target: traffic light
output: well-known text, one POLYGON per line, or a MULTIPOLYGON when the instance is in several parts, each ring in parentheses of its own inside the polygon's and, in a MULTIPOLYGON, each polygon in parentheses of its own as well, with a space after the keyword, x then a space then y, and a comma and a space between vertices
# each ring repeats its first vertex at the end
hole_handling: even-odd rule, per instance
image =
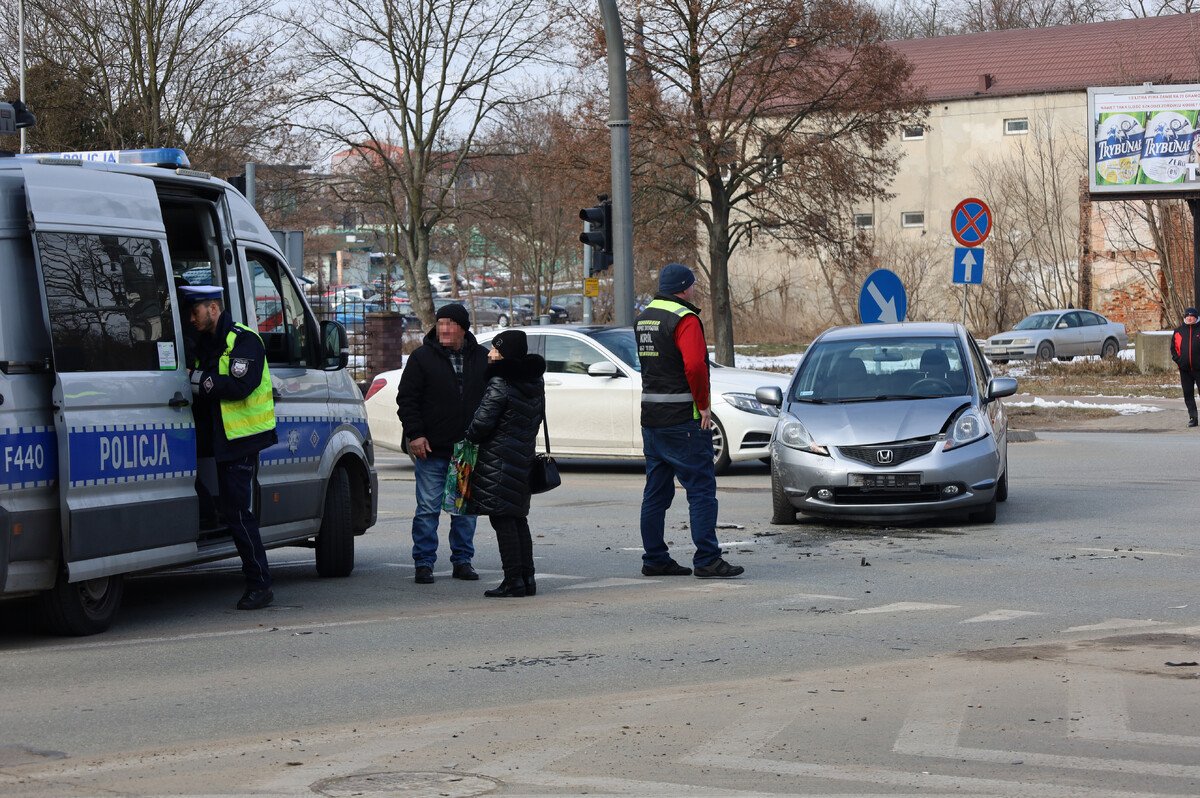
POLYGON ((612 202, 606 195, 598 195, 600 204, 594 207, 581 209, 579 213, 580 218, 588 223, 588 231, 580 234, 580 242, 592 247, 592 258, 591 275, 606 270, 613 265, 612 202))

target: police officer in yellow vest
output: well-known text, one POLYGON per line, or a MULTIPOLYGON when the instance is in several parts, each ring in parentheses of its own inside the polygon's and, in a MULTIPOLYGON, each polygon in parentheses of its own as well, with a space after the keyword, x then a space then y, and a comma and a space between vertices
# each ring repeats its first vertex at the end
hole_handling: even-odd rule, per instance
POLYGON ((196 402, 198 446, 202 452, 210 445, 217 468, 219 495, 217 499, 218 509, 238 548, 247 589, 236 607, 244 611, 268 607, 273 599, 267 559, 253 507, 259 452, 277 442, 272 385, 261 337, 249 327, 236 323, 223 308, 221 287, 189 286, 180 288, 183 303, 191 301, 190 321, 198 333, 190 377, 196 402))

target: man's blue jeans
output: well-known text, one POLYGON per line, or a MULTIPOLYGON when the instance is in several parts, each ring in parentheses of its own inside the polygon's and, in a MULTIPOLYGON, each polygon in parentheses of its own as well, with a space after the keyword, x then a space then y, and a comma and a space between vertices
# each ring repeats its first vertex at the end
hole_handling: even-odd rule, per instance
POLYGON ((721 553, 715 530, 718 508, 713 458, 712 431, 701 429, 698 422, 692 421, 671 427, 642 429, 647 478, 641 508, 641 533, 644 549, 643 560, 646 565, 657 566, 665 564, 670 558, 664 536, 665 514, 675 495, 674 479, 678 478, 686 492, 689 508, 691 532, 696 549, 692 564, 698 567, 708 566, 719 558, 721 553))
MULTIPOLYGON (((416 490, 416 506, 412 526, 413 548, 412 553, 415 566, 433 567, 437 559, 439 518, 442 511, 443 493, 450 462, 449 458, 428 456, 425 460, 414 459, 416 490)), ((452 563, 470 563, 474 554, 473 541, 476 525, 476 516, 451 515, 449 541, 452 563)))

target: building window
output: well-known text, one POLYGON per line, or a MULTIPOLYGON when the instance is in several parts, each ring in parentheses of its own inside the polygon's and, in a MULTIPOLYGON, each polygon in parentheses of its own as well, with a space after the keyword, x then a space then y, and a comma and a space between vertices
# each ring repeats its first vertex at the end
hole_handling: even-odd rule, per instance
POLYGON ((902 212, 901 217, 902 228, 923 228, 925 225, 925 216, 924 212, 902 212))
POLYGON ((873 213, 856 213, 854 216, 854 224, 856 228, 865 230, 874 228, 874 220, 873 213))
POLYGON ((1029 133, 1029 124, 1027 118, 1004 119, 1004 135, 1023 135, 1029 133))
POLYGON ((903 128, 901 138, 905 141, 915 141, 924 139, 925 130, 923 126, 907 126, 903 128))

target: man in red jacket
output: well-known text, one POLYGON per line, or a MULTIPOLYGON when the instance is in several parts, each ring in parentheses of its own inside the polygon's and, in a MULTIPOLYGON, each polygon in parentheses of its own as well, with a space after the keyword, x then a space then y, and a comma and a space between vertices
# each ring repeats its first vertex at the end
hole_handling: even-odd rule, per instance
POLYGON ((1200 328, 1196 308, 1190 307, 1184 310, 1184 324, 1176 329, 1172 338, 1171 357, 1179 368, 1184 401, 1189 415, 1188 427, 1196 427, 1198 423, 1195 396, 1195 387, 1200 381, 1200 328))

